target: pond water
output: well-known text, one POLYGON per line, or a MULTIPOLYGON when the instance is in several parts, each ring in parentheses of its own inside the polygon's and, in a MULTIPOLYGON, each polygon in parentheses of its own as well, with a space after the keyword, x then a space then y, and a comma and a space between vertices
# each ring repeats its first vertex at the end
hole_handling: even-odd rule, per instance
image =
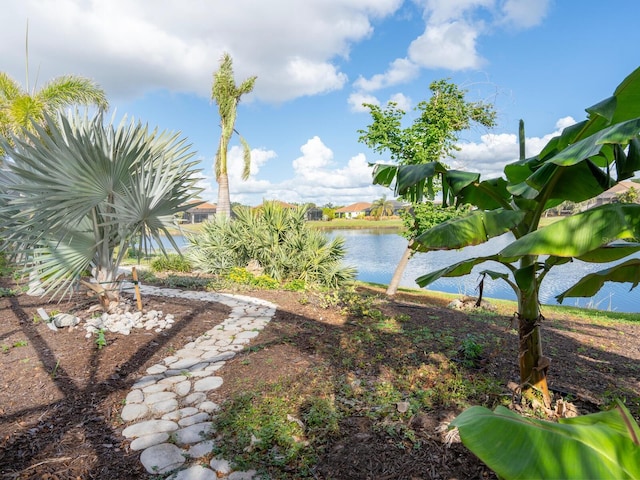
MULTIPOLYGON (((346 230, 328 231, 330 237, 338 235, 344 237, 347 251, 345 263, 357 267, 359 280, 384 284, 389 283, 397 265, 407 246, 407 241, 398 234, 385 230, 376 229, 346 230)), ((414 254, 405 271, 400 284, 405 287, 419 288, 414 280, 420 276, 470 257, 488 255, 496 253, 509 244, 512 238, 511 234, 505 234, 481 245, 453 251, 442 251, 414 254)), ((566 298, 562 305, 577 306, 624 312, 640 312, 640 287, 631 290, 632 284, 607 282, 594 298, 566 298)), ((554 267, 547 275, 540 288, 540 300, 542 304, 559 304, 554 297, 571 286, 585 274, 606 268, 601 264, 591 264, 575 261, 568 264, 554 267)), ((488 269, 507 272, 505 268, 494 262, 487 262, 474 268, 471 274, 462 277, 442 278, 431 284, 429 290, 472 295, 477 295, 477 287, 479 279, 479 271, 488 269)), ((484 297, 517 300, 514 292, 504 281, 498 280, 494 281, 487 277, 484 287, 484 297)))
MULTIPOLYGON (((395 232, 383 229, 339 229, 325 232, 331 237, 338 235, 344 237, 346 249, 345 263, 358 269, 358 280, 383 284, 389 284, 395 269, 407 246, 407 241, 395 232)), ((443 251, 423 253, 416 253, 411 259, 403 275, 400 285, 405 287, 418 288, 415 279, 425 274, 470 257, 488 255, 499 251, 511 242, 511 234, 505 234, 481 245, 453 251, 443 251)), ((607 282, 594 298, 566 298, 562 305, 585 307, 624 312, 640 312, 640 286, 631 291, 632 284, 607 282)), ((545 278, 540 289, 540 300, 542 304, 559 304, 554 297, 571 286, 585 274, 606 268, 601 264, 591 264, 575 261, 568 264, 554 267, 545 278)), ((478 272, 485 269, 500 271, 507 271, 502 265, 492 262, 488 262, 474 268, 471 274, 465 276, 452 278, 440 278, 426 289, 458 294, 476 295, 479 278, 478 272)), ((516 300, 514 292, 503 281, 486 278, 483 295, 488 298, 516 300)), ((184 237, 177 235, 173 237, 181 248, 186 242, 184 237)), ((167 248, 171 249, 170 244, 163 239, 167 248)))

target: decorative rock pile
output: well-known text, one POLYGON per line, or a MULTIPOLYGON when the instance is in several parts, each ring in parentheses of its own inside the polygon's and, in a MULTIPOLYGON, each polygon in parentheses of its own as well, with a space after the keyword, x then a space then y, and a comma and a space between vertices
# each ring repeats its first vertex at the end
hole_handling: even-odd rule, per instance
POLYGON ((85 327, 87 333, 86 337, 89 338, 95 333, 102 329, 115 333, 129 335, 133 328, 149 330, 153 330, 158 333, 165 329, 170 329, 174 322, 174 315, 168 314, 163 317, 163 312, 158 310, 152 310, 145 312, 135 311, 131 311, 131 305, 127 303, 122 303, 111 313, 104 313, 100 316, 86 320, 85 327))
MULTIPOLYGON (((146 286, 141 286, 142 294, 180 297, 203 301, 217 302, 231 307, 232 311, 227 319, 157 364, 147 368, 147 375, 136 381, 127 397, 121 416, 124 421, 132 423, 121 432, 127 438, 132 439, 130 449, 141 451, 141 461, 148 473, 169 474, 169 480, 252 480, 257 472, 233 472, 227 460, 215 458, 204 465, 202 458, 210 454, 216 441, 211 421, 219 406, 208 400, 206 393, 222 386, 223 379, 215 373, 266 326, 275 313, 276 306, 268 302, 250 297, 206 292, 192 292, 146 286)), ((165 327, 160 327, 162 312, 155 319, 147 318, 144 328, 154 328, 153 321, 157 322, 157 328, 167 328, 171 325, 168 318, 164 317, 165 327)), ((130 320, 134 327, 142 320, 130 320)), ((110 321, 106 317, 104 326, 110 321)))

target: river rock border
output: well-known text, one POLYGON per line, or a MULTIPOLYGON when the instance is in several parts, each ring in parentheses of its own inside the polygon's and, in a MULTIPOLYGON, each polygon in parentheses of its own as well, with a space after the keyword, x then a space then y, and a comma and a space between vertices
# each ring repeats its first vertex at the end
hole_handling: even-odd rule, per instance
POLYGON ((220 303, 231 308, 230 316, 224 321, 160 362, 148 368, 145 375, 137 380, 128 394, 121 415, 122 420, 130 424, 122 432, 123 436, 131 440, 130 449, 141 451, 140 460, 149 474, 168 474, 167 480, 250 480, 257 476, 255 471, 240 472, 232 470, 228 461, 217 457, 204 466, 202 458, 210 453, 216 442, 211 420, 219 406, 207 399, 207 392, 219 388, 224 380, 216 374, 226 361, 232 358, 250 342, 267 325, 274 315, 277 307, 271 302, 246 296, 208 292, 187 291, 140 285, 141 294, 183 298, 220 303))

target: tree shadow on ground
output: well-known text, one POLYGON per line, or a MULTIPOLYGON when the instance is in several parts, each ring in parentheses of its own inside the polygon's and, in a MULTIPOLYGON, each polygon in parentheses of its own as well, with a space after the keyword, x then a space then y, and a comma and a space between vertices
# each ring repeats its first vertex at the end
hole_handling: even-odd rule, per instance
MULTIPOLYGON (((25 297, 11 297, 11 310, 18 320, 23 334, 37 353, 38 361, 44 370, 52 374, 48 376, 62 397, 53 401, 4 415, 0 421, 0 425, 7 426, 27 416, 37 415, 37 422, 9 438, 0 454, 0 472, 3 478, 40 478, 48 462, 58 478, 87 478, 108 479, 147 478, 146 473, 139 460, 139 453, 121 447, 122 437, 119 430, 112 427, 117 421, 122 404, 116 404, 106 416, 104 403, 115 397, 124 398, 138 377, 138 372, 147 362, 179 338, 182 343, 187 343, 183 337, 186 332, 198 335, 214 326, 199 326, 197 322, 205 311, 210 318, 212 310, 221 322, 228 316, 229 309, 220 303, 184 301, 191 311, 174 324, 173 328, 146 340, 132 351, 128 351, 125 344, 118 352, 125 352, 122 358, 108 358, 114 350, 92 348, 84 378, 78 378, 76 366, 68 365, 40 333, 21 303, 25 297), (79 477, 74 474, 73 462, 78 462, 79 477), (74 452, 73 458, 59 455, 61 452, 74 452), (56 466, 64 463, 69 468, 62 472, 56 466)), ((126 343, 129 337, 111 341, 126 343)), ((39 395, 36 390, 30 395, 39 395)))

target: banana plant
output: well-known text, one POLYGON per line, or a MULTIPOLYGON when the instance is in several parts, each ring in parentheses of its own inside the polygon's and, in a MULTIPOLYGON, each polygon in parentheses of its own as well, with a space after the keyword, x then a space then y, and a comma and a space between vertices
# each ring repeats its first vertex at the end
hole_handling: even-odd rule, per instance
MULTIPOLYGON (((545 405, 550 403, 546 377, 550 360, 543 355, 539 325, 543 321, 539 300, 540 284, 552 267, 578 259, 590 262, 608 262, 620 260, 640 250, 640 244, 631 241, 640 237, 640 205, 624 204, 604 205, 566 218, 546 227, 541 226, 540 221, 546 211, 566 201, 577 203, 592 199, 621 181, 632 177, 640 167, 640 68, 630 74, 615 90, 612 96, 587 109, 587 119, 563 130, 561 134, 551 139, 538 155, 524 159, 524 129, 521 121, 521 159, 505 166, 503 177, 485 180, 477 173, 453 170, 438 162, 421 165, 374 165, 373 183, 394 187, 396 193, 417 202, 424 197, 435 177, 441 177, 443 205, 471 205, 474 209, 471 213, 436 226, 416 238, 411 248, 422 252, 457 249, 478 244, 508 232, 513 234, 514 242, 496 254, 468 259, 419 277, 416 282, 423 287, 442 277, 453 277, 469 274, 475 266, 489 262, 501 264, 508 271, 482 270, 482 283, 487 278, 504 281, 513 289, 518 302, 519 360, 521 386, 525 393, 541 392, 545 405)), ((635 286, 640 278, 640 260, 629 259, 615 267, 585 277, 557 298, 592 296, 605 281, 632 282, 635 286)))
POLYGON ((194 154, 178 134, 152 131, 142 124, 124 119, 118 126, 105 123, 100 112, 92 117, 76 112, 68 116, 60 114, 57 119, 46 115, 44 125, 34 124, 34 132, 25 131, 24 135, 2 145, 8 153, 8 159, 0 173, 0 225, 4 242, 2 248, 24 267, 25 271, 41 280, 45 293, 55 297, 70 292, 80 281, 94 291, 105 309, 117 302, 119 285, 118 268, 129 246, 137 245, 140 250, 148 250, 152 241, 166 254, 160 235, 164 235, 178 251, 169 229, 178 226, 176 214, 193 206, 187 204, 200 190, 195 186, 198 179, 197 162, 189 160, 194 154))
POLYGON ((468 448, 502 479, 606 479, 640 479, 640 428, 628 409, 618 400, 617 405, 610 410, 569 418, 561 418, 556 422, 524 417, 502 406, 498 406, 494 411, 478 406, 470 407, 453 420, 449 426, 457 428, 462 442, 468 448))

